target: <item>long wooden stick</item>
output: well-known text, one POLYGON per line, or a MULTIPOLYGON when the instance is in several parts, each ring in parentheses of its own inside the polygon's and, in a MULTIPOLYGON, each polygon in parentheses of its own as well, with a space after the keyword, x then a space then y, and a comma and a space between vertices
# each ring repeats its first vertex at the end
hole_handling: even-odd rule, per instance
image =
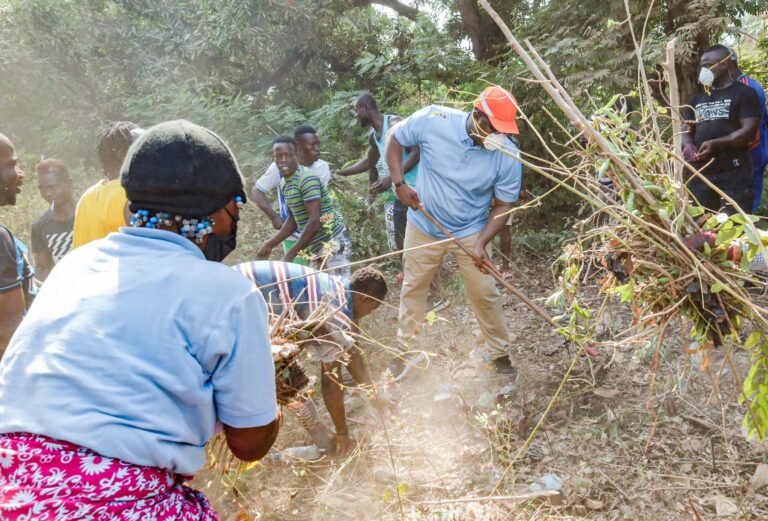
MULTIPOLYGON (((669 98, 672 121, 673 137, 674 146, 676 153, 682 156, 682 128, 680 110, 680 99, 676 68, 675 55, 677 38, 674 38, 668 42, 666 49, 666 61, 663 65, 666 72, 669 85, 669 98)), ((681 182, 682 180, 683 163, 676 158, 673 158, 675 167, 674 169, 676 181, 681 182)))
MULTIPOLYGON (((490 260, 485 259, 483 268, 510 292, 521 300, 554 327, 559 327, 544 309, 531 300, 524 294, 505 280, 496 266, 490 260)), ((443 233, 448 238, 453 239, 457 246, 472 258, 475 258, 474 253, 439 222, 420 204, 419 209, 423 215, 443 233)))
POLYGON ((628 181, 639 195, 650 205, 654 204, 655 200, 651 195, 634 177, 629 167, 615 152, 607 140, 591 125, 587 119, 579 110, 569 95, 556 78, 549 67, 528 42, 530 53, 526 51, 497 13, 486 0, 478 0, 481 6, 495 22, 509 42, 510 46, 523 61, 531 72, 550 96, 574 125, 581 130, 600 147, 604 154, 612 161, 615 166, 625 174, 628 181), (539 64, 532 58, 531 53, 537 58, 539 64))
POLYGON ((536 491, 524 492, 518 495, 490 496, 463 498, 451 498, 445 499, 421 501, 417 503, 420 505, 432 505, 449 504, 475 502, 490 501, 527 501, 532 499, 558 496, 562 494, 562 491, 550 490, 543 490, 541 491, 536 491))
MULTIPOLYGON (((258 287, 262 288, 270 288, 285 283, 309 277, 317 273, 328 273, 342 268, 355 266, 369 264, 382 259, 401 255, 407 252, 429 247, 438 244, 451 242, 454 238, 448 238, 434 243, 426 244, 406 249, 393 251, 385 254, 357 261, 353 261, 343 265, 332 267, 326 267, 322 269, 313 269, 307 273, 290 278, 258 287)), ((264 259, 256 259, 259 260, 266 260, 264 259)))

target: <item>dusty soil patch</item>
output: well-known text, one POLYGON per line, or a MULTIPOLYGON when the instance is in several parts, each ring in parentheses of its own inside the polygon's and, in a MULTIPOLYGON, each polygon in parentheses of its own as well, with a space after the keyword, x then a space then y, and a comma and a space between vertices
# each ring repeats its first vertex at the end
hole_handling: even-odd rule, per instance
MULTIPOLYGON (((471 353, 479 339, 478 328, 464 302, 454 298, 454 304, 439 315, 430 332, 430 364, 410 381, 388 388, 399 409, 384 425, 372 414, 361 395, 350 399, 348 415, 360 448, 345 459, 290 464, 266 462, 241 475, 234 491, 210 474, 199 474, 196 484, 206 489, 225 514, 224 518, 279 520, 378 520, 415 519, 448 520, 567 519, 768 519, 768 492, 758 475, 750 487, 750 481, 765 457, 765 447, 744 439, 740 431, 744 411, 737 403, 737 381, 722 352, 714 356, 708 372, 700 371, 700 361, 681 352, 682 327, 668 335, 656 375, 649 370, 654 352, 649 344, 604 353, 596 360, 579 356, 567 381, 562 382, 577 353, 566 349, 561 339, 513 297, 505 296, 505 308, 515 345, 514 360, 519 372, 517 380, 492 374, 488 365, 471 353), (521 499, 535 482, 549 473, 562 481, 562 499, 521 499), (520 451, 560 386, 563 390, 524 451, 520 451)), ((393 345, 396 311, 388 308, 366 323, 372 337, 385 345, 393 345)), ((545 269, 517 273, 517 282, 531 297, 544 299, 551 284, 545 269)), ((277 443, 278 449, 308 442, 299 427, 289 418, 277 443)), ((614 334, 628 326, 628 314, 617 304, 606 327, 614 334)), ((385 347, 370 347, 373 368, 381 373, 389 356, 385 347)), ((746 352, 730 352, 740 378, 750 363, 746 352)))

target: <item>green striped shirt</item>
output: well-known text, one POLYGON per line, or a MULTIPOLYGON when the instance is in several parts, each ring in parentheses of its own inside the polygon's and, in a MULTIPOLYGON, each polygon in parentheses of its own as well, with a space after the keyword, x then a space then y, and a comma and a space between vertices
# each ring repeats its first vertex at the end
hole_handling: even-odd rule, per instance
POLYGON ((297 232, 301 234, 309 218, 305 205, 306 202, 320 199, 321 209, 321 227, 307 248, 312 252, 316 251, 333 236, 345 229, 343 218, 330 197, 328 190, 316 174, 300 165, 298 170, 291 177, 282 179, 282 190, 286 205, 294 217, 297 224, 297 232))

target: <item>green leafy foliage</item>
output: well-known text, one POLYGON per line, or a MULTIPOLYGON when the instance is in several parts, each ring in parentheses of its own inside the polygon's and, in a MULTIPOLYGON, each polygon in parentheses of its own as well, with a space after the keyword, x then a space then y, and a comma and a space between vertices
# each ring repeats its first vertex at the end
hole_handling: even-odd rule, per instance
MULTIPOLYGON (((367 0, 265 0, 242 2, 211 0, 0 0, 0 117, 0 130, 15 142, 28 166, 41 157, 58 157, 69 162, 80 189, 99 176, 94 153, 95 133, 106 120, 131 119, 146 127, 169 118, 186 118, 214 129, 230 143, 246 176, 253 180, 270 164, 269 143, 276 134, 290 134, 296 124, 307 122, 319 129, 325 159, 335 168, 364 156, 367 135, 352 116, 351 103, 362 90, 373 92, 384 111, 406 115, 430 102, 465 108, 489 82, 511 87, 520 105, 521 149, 532 164, 557 153, 569 168, 579 168, 580 156, 566 153, 572 148, 567 124, 537 83, 523 81, 530 76, 520 60, 508 50, 499 32, 472 0, 420 0, 418 18, 399 16, 367 0)), ((736 42, 744 71, 768 85, 768 33, 764 19, 746 16, 763 8, 761 0, 631 0, 628 15, 622 2, 559 0, 496 0, 492 3, 522 41, 530 39, 587 114, 594 113, 615 130, 607 135, 616 151, 632 146, 632 166, 645 181, 642 188, 654 198, 650 204, 625 186, 618 195, 633 217, 673 222, 670 229, 679 232, 687 218, 700 218, 704 209, 688 206, 681 215, 670 184, 652 170, 668 158, 649 141, 637 140, 625 113, 612 110, 616 93, 633 90, 639 69, 629 31, 630 21, 645 45, 643 69, 654 80, 668 39, 678 37, 677 63, 684 101, 696 84, 699 50, 728 34, 736 42)), ((381 216, 371 219, 366 211, 367 181, 365 174, 333 184, 332 191, 351 231, 356 260, 386 252, 381 216)), ((562 234, 543 233, 541 223, 579 212, 575 195, 544 178, 526 173, 525 186, 535 196, 547 195, 533 211, 534 233, 519 233, 515 244, 527 252, 540 252, 562 244, 562 234)), ((570 305, 581 271, 572 261, 585 254, 582 246, 566 245, 561 293, 550 302, 566 310, 572 337, 585 338, 592 334, 584 305, 570 305)), ((712 218, 702 228, 718 232, 716 247, 705 246, 700 255, 730 268, 721 247, 738 237, 754 245, 760 240, 743 221, 712 218)), ((654 288, 660 293, 681 273, 673 271, 651 281, 640 279, 613 290, 629 303, 634 292, 654 288)), ((251 238, 238 250, 248 256, 270 230, 256 213, 244 226, 251 238)), ((44 206, 30 197, 15 213, 3 209, 3 221, 12 220, 15 229, 28 229, 23 212, 44 206)), ((750 376, 750 400, 766 402, 761 365, 750 376)), ((664 101, 661 83, 652 82, 653 99, 635 106, 636 119, 647 123, 648 103, 664 101)), ((614 167, 605 158, 593 166, 600 175, 611 175, 614 167)), ((704 338, 709 332, 701 320, 694 323, 694 337, 704 338)), ((722 296, 729 288, 714 282, 708 290, 722 296)), ((757 251, 751 247, 739 263, 742 270, 757 251)))
POLYGON ((744 424, 749 436, 754 436, 760 439, 765 439, 768 429, 768 339, 762 331, 755 331, 750 334, 745 343, 744 347, 752 352, 752 365, 743 385, 743 394, 740 403, 749 402, 750 413, 745 419, 744 424))

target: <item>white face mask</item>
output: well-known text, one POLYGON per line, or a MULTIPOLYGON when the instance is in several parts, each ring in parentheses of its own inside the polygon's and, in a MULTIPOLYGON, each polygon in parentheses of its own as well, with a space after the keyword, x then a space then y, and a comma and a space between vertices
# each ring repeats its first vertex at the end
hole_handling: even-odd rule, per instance
POLYGON ((501 150, 503 149, 506 143, 506 138, 504 134, 500 133, 493 133, 486 136, 483 140, 483 145, 485 149, 490 151, 501 150))
POLYGON ((699 76, 698 80, 703 86, 708 87, 712 86, 714 81, 715 77, 714 73, 707 67, 702 67, 699 76))

